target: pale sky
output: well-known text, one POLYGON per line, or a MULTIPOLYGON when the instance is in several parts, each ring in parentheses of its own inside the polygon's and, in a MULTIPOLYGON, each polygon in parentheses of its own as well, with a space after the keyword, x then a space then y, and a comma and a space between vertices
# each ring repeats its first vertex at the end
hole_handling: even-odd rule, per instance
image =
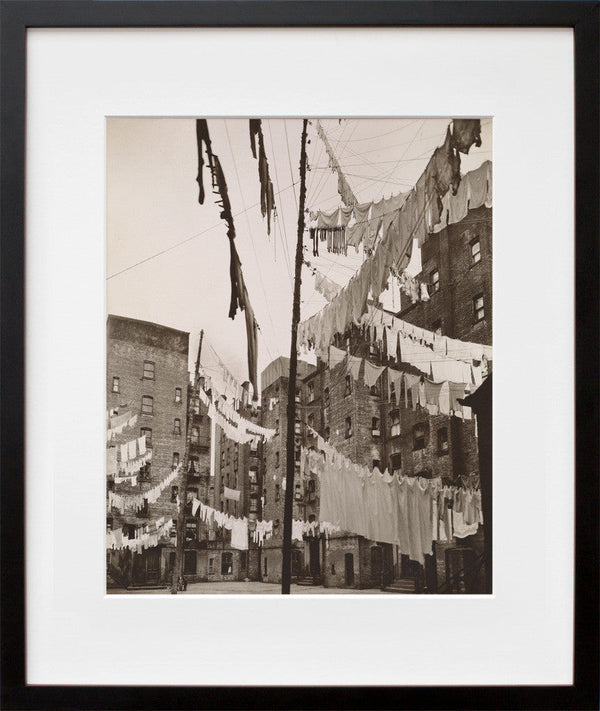
MULTIPOLYGON (((214 368, 216 360, 212 347, 240 383, 248 379, 244 315, 239 312, 234 320, 228 318, 230 291, 228 238, 211 190, 210 171, 205 167, 206 203, 198 204, 195 119, 110 118, 107 122, 107 312, 144 320, 191 332, 190 368, 195 360, 200 329, 205 331, 202 362, 208 368, 214 368)), ((293 279, 298 213, 301 119, 263 119, 263 129, 278 217, 269 237, 261 211, 257 160, 252 157, 247 119, 208 119, 214 153, 220 157, 227 182, 237 235, 236 242, 249 295, 259 326, 259 372, 278 355, 289 356, 293 279)), ((442 144, 450 119, 322 119, 322 124, 349 183, 359 201, 376 200, 409 190, 416 183, 435 147, 442 144)), ((309 126, 308 160, 312 170, 307 174, 307 209, 331 211, 342 202, 337 190, 337 176, 329 169, 326 152, 313 124, 309 126)), ((350 248, 347 258, 320 250, 320 257, 313 259, 309 237, 305 234, 306 257, 322 273, 341 285, 346 283, 362 263, 363 253, 350 248)), ((463 174, 492 158, 492 120, 482 119, 482 146, 461 157, 463 174)), ((314 288, 314 278, 305 266, 302 271, 302 320, 319 311, 327 302, 314 288)), ((399 309, 399 291, 392 287, 381 297, 387 307, 399 309)), ((416 274, 421 264, 417 250, 409 268, 416 274)))

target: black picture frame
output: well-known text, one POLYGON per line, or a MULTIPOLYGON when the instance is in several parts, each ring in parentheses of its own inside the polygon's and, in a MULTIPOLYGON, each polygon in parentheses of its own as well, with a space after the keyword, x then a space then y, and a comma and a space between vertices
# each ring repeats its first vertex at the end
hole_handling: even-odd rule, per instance
POLYGON ((598 591, 599 533, 598 361, 599 167, 599 33, 600 3, 586 0, 516 2, 400 0, 240 0, 174 1, 6 0, 0 1, 1 207, 1 285, 2 323, 1 346, 1 496, 1 686, 2 706, 6 709, 50 709, 283 708, 290 709, 323 708, 530 709, 597 709, 600 702, 599 598, 598 591), (575 45, 576 205, 575 285, 576 293, 576 419, 575 426, 576 460, 575 621, 574 684, 569 686, 453 687, 263 687, 129 687, 29 686, 26 682, 25 611, 25 462, 24 458, 25 378, 25 213, 26 31, 38 27, 229 27, 330 26, 497 27, 572 27, 575 45))

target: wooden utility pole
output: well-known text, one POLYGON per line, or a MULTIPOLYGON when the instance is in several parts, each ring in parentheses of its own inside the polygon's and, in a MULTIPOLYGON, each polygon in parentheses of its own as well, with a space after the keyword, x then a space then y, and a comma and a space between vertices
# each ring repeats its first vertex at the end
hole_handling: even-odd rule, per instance
POLYGON ((193 385, 193 397, 189 398, 187 391, 186 444, 179 484, 178 496, 179 500, 176 535, 176 556, 172 579, 171 594, 178 594, 178 580, 183 577, 185 536, 186 532, 186 511, 189 459, 189 453, 193 414, 193 401, 198 395, 200 362, 204 331, 201 330, 195 369, 193 385))
POLYGON ((296 250, 290 356, 290 362, 287 401, 287 437, 286 460, 286 482, 283 529, 282 564, 282 594, 289 594, 291 582, 291 544, 294 486, 295 452, 296 381, 297 369, 297 331, 300 318, 300 303, 301 273, 303 258, 304 215, 306 192, 306 152, 307 126, 308 120, 304 118, 301 140, 300 171, 300 187, 297 242, 296 250))

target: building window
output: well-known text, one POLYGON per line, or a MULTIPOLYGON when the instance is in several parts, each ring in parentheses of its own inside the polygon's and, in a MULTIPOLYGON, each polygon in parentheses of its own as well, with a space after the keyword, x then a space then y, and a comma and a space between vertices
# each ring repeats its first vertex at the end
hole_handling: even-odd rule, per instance
POLYGON ((195 519, 186 519, 185 540, 185 544, 193 542, 197 540, 197 532, 198 524, 195 519))
POLYGON ((195 474, 199 474, 199 461, 197 456, 190 456, 189 459, 188 473, 195 474))
POLYGON ((442 322, 440 318, 432 323, 431 328, 430 330, 437 335, 442 335, 442 322))
POLYGON ((179 466, 180 459, 178 451, 173 453, 172 462, 172 468, 174 469, 179 466))
POLYGON ((184 574, 195 575, 197 571, 197 559, 195 550, 184 551, 184 574))
POLYGON ((390 461, 390 466, 393 473, 397 473, 401 472, 402 462, 401 452, 396 452, 391 454, 390 461))
POLYGON ((313 384, 312 382, 308 384, 308 402, 313 402, 314 400, 314 382, 313 384))
POLYGON ((438 454, 447 454, 449 450, 448 432, 448 428, 442 428, 438 430, 438 454))
POLYGON ((181 388, 177 387, 176 389, 175 387, 175 401, 176 403, 180 403, 182 399, 182 392, 181 388))
POLYGON ((328 386, 324 390, 324 394, 323 401, 324 407, 329 407, 330 403, 330 391, 328 386))
POLYGON ((249 501, 249 509, 250 513, 255 513, 255 515, 258 511, 258 500, 256 496, 251 495, 249 501))
POLYGON ((344 396, 347 396, 351 394, 352 390, 352 380, 350 375, 349 374, 345 376, 345 391, 344 396))
POLYGON ((119 387, 119 377, 114 376, 112 382, 112 392, 114 393, 118 393, 120 392, 119 387))
POLYGON ((209 575, 213 575, 215 571, 215 567, 214 562, 215 564, 215 559, 213 558, 209 558, 208 563, 208 573, 209 575))
POLYGON ((307 419, 308 425, 309 427, 314 429, 314 415, 312 414, 310 414, 307 419))
POLYGON ((345 437, 348 438, 352 436, 352 422, 351 417, 347 417, 345 421, 345 437))
POLYGON ((144 427, 140 429, 140 436, 145 436, 146 447, 152 447, 152 429, 150 428, 144 427))
POLYGON ((144 481, 150 481, 151 477, 151 465, 148 463, 139 468, 138 480, 139 482, 144 481))
POLYGON ((174 425, 173 434, 176 435, 181 435, 181 421, 179 418, 175 418, 174 421, 174 425))
POLYGON ((136 526, 132 524, 127 524, 126 526, 127 538, 129 539, 133 539, 135 538, 136 526))
POLYGON ((430 275, 430 288, 429 290, 431 294, 438 292, 440 288, 440 277, 439 272, 436 268, 436 270, 432 271, 430 275))
POLYGON ((233 572, 233 553, 225 552, 221 554, 221 575, 231 575, 233 572))
POLYGON ((325 441, 327 441, 328 442, 330 438, 330 428, 331 427, 327 426, 325 428, 325 441))
POLYGON ((140 517, 144 517, 148 515, 148 501, 145 497, 143 500, 142 506, 137 511, 137 516, 140 517))
POLYGON ((275 466, 278 467, 279 467, 280 459, 280 455, 279 451, 276 451, 275 454, 275 466))
POLYGON ((396 402, 396 394, 395 383, 392 379, 391 381, 390 379, 389 384, 390 402, 396 402))
POLYGON ((473 265, 478 263, 481 259, 481 247, 479 238, 477 237, 470 242, 470 248, 471 264, 473 265))
POLYGON ((426 439, 427 429, 425 424, 418 424, 413 426, 413 451, 421 450, 425 448, 426 444, 426 439))
POLYGON ((143 370, 143 379, 149 379, 154 380, 155 374, 155 366, 154 362, 150 361, 144 361, 143 370))
POLYGON ((192 426, 191 431, 190 440, 192 444, 199 444, 199 428, 196 426, 192 426))
POLYGON ((267 490, 265 487, 263 490, 263 497, 262 495, 263 502, 262 500, 263 505, 267 503, 267 490))
POLYGON ((373 416, 372 421, 372 436, 375 437, 379 437, 380 435, 379 418, 373 416))
POLYGON ((142 414, 153 415, 153 398, 150 396, 142 396, 142 414))
POLYGON ((172 486, 171 489, 171 502, 173 503, 177 501, 178 491, 178 486, 172 486))
POLYGON ((280 422, 278 418, 275 421, 275 436, 279 435, 279 426, 280 422))
POLYGON ((281 485, 277 484, 275 486, 275 500, 276 502, 280 501, 280 486, 281 485))
POLYGON ((483 294, 480 294, 473 298, 473 305, 475 322, 479 322, 483 320, 485 316, 484 305, 483 294))
POLYGON ((302 490, 301 485, 302 484, 299 483, 295 484, 294 497, 296 501, 302 500, 303 496, 302 495, 302 490))
POLYGON ((301 403, 301 396, 300 389, 297 388, 296 390, 295 397, 295 402, 299 404, 301 403))
POLYGON ((393 410, 390 414, 390 436, 393 437, 399 436, 401 432, 400 414, 399 410, 393 410))

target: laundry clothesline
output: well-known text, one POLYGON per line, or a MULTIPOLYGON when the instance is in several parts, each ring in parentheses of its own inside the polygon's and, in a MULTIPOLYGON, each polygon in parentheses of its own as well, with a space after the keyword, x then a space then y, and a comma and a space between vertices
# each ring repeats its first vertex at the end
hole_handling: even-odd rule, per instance
POLYGON ((111 550, 130 549, 136 552, 149 548, 157 546, 161 538, 170 537, 170 533, 174 525, 173 520, 162 518, 135 529, 134 538, 124 537, 121 529, 114 531, 107 531, 107 540, 106 547, 111 550))
POLYGON ((124 430, 129 429, 135 426, 139 415, 128 412, 123 414, 108 418, 107 437, 107 442, 112 441, 117 435, 122 434, 124 430))
POLYGON ((452 371, 457 377, 453 380, 446 379, 436 383, 435 380, 393 369, 387 366, 376 366, 366 359, 350 356, 344 351, 331 346, 329 350, 329 366, 332 371, 339 365, 344 364, 345 372, 356 382, 360 382, 361 372, 363 385, 369 389, 375 387, 386 371, 388 387, 387 399, 397 405, 400 404, 402 388, 404 385, 405 397, 405 407, 409 407, 409 393, 410 395, 410 405, 415 411, 419 407, 426 408, 430 415, 442 414, 455 416, 464 420, 472 420, 471 408, 461 404, 460 400, 470 393, 473 388, 481 384, 483 376, 481 370, 460 361, 451 361, 450 365, 459 366, 452 371), (464 375, 469 375, 469 380, 465 381, 460 379, 464 375))
POLYGON ((118 494, 112 491, 108 491, 108 502, 107 507, 109 512, 113 506, 119 510, 122 515, 126 509, 138 511, 144 507, 146 502, 151 505, 156 502, 166 487, 179 475, 181 468, 181 464, 175 468, 159 483, 147 491, 139 494, 125 495, 118 494))
POLYGON ((258 440, 269 441, 275 434, 276 430, 263 427, 243 417, 229 404, 219 397, 217 392, 212 390, 210 394, 205 389, 199 388, 199 399, 208 409, 208 414, 224 431, 228 438, 242 444, 252 442, 256 444, 258 440))
POLYGON ((320 479, 320 514, 343 530, 374 540, 397 545, 401 553, 423 565, 425 555, 432 555, 432 541, 444 541, 474 535, 483 521, 480 491, 474 488, 443 486, 440 478, 431 479, 403 476, 358 465, 342 455, 318 436, 317 451, 304 449, 303 455, 308 461, 308 468, 320 479))
MULTIPOLYGON (((369 294, 376 300, 387 287, 391 270, 401 274, 408 265, 411 254, 413 238, 417 238, 420 245, 424 241, 423 234, 428 232, 420 228, 430 201, 436 193, 426 192, 423 181, 428 177, 424 172, 408 200, 398 212, 398 219, 391 222, 375 247, 372 256, 368 257, 348 283, 320 312, 300 323, 298 330, 298 341, 301 346, 323 348, 331 342, 335 333, 343 333, 350 323, 358 321, 366 311, 369 294)), ((477 174, 477 180, 465 177, 461 182, 469 186, 470 197, 467 203, 467 210, 486 204, 491 205, 491 162, 486 161, 480 168, 466 175, 477 174), (477 185, 477 192, 471 185, 477 185)), ((461 213, 456 211, 449 213, 448 219, 457 221, 461 213)))

